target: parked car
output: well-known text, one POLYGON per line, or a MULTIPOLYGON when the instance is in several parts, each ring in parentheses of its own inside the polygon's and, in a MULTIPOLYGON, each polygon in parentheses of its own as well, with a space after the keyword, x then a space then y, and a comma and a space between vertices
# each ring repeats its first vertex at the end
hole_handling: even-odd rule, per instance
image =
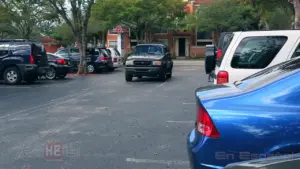
POLYGON ((230 164, 225 167, 225 169, 294 169, 299 168, 295 166, 300 166, 300 154, 293 154, 289 155, 281 155, 270 157, 257 159, 243 162, 235 163, 230 164))
POLYGON ((86 56, 90 57, 90 61, 87 64, 88 73, 93 73, 103 71, 113 71, 114 69, 111 55, 109 54, 108 49, 104 48, 92 48, 88 49, 90 50, 89 54, 86 56))
POLYGON ((46 73, 45 77, 48 79, 52 80, 56 78, 65 78, 67 74, 71 71, 71 64, 70 60, 61 56, 56 55, 52 53, 47 53, 49 68, 46 73))
POLYGON ((0 79, 2 79, 8 84, 18 84, 23 80, 30 83, 38 79, 38 76, 44 76, 48 67, 48 62, 46 52, 44 46, 39 42, 32 41, 23 39, 14 39, 10 40, 0 40, 0 79))
MULTIPOLYGON (((113 65, 112 59, 109 53, 110 52, 108 49, 104 48, 87 48, 86 52, 86 56, 87 68, 88 73, 94 73, 99 72, 105 70, 112 71, 114 70, 113 65)), ((80 62, 80 56, 79 49, 77 48, 66 48, 68 49, 63 49, 56 52, 55 54, 61 56, 70 60, 71 62, 71 66, 72 72, 76 72, 78 70, 78 66, 80 62)))
POLYGON ((207 86, 198 88, 195 93, 197 106, 197 111, 195 127, 188 136, 187 141, 187 146, 191 168, 194 169, 221 168, 231 163, 249 160, 254 157, 258 157, 261 155, 284 154, 295 153, 300 152, 300 135, 298 131, 300 124, 300 118, 299 114, 300 110, 300 58, 294 58, 294 59, 284 62, 266 69, 234 83, 207 86))
MULTIPOLYGON (((282 30, 278 31, 255 31, 239 32, 235 32, 230 36, 227 44, 222 50, 221 54, 220 59, 215 62, 211 61, 216 59, 216 53, 208 52, 209 55, 206 56, 206 64, 205 65, 207 74, 213 73, 214 81, 215 84, 230 83, 240 80, 263 69, 291 59, 292 58, 299 56, 300 44, 299 46, 300 38, 300 30, 282 30)), ((213 51, 218 49, 209 49, 210 48, 216 48, 213 46, 208 46, 207 51, 213 51)))
POLYGON ((71 72, 77 72, 79 63, 80 63, 80 54, 79 49, 75 47, 70 47, 72 48, 67 48, 61 49, 54 53, 55 55, 63 57, 70 60, 71 64, 71 72))
POLYGON ((158 77, 163 81, 164 81, 168 78, 172 78, 173 61, 171 55, 168 48, 165 46, 161 44, 140 44, 135 47, 135 51, 127 58, 126 62, 125 77, 126 81, 132 81, 132 78, 135 77, 142 78, 142 76, 145 76, 158 77))
POLYGON ((112 58, 113 62, 113 66, 114 68, 118 68, 122 66, 122 61, 121 56, 117 49, 113 48, 107 48, 111 53, 112 58))

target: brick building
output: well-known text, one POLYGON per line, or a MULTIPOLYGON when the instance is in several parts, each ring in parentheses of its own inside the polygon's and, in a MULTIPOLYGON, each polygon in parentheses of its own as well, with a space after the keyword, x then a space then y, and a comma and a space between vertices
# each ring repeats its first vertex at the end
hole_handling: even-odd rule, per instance
MULTIPOLYGON (((205 45, 212 44, 214 37, 212 32, 198 32, 193 30, 179 31, 166 30, 161 32, 154 33, 153 38, 154 41, 163 43, 163 44, 167 45, 175 56, 183 58, 188 57, 204 57, 205 49, 205 45)), ((131 47, 133 47, 137 44, 137 40, 133 34, 135 32, 130 32, 132 33, 122 35, 122 53, 126 53, 131 51, 131 47)), ((203 5, 207 5, 213 2, 215 0, 184 0, 188 3, 183 10, 189 13, 193 13, 197 7, 203 5)), ((117 47, 117 35, 110 30, 107 34, 107 47, 117 47)))

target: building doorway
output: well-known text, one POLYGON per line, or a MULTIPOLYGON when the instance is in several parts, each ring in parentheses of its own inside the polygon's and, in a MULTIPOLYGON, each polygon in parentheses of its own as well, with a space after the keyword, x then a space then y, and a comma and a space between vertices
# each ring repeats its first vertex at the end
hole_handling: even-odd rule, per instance
POLYGON ((178 56, 183 57, 186 55, 186 38, 178 38, 178 56))

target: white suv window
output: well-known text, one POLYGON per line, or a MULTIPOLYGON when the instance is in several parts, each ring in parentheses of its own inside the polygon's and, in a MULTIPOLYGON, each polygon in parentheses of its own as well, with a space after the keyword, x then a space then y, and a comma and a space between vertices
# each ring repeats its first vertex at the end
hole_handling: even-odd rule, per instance
POLYGON ((272 61, 281 49, 287 40, 287 37, 283 36, 264 36, 260 37, 248 37, 243 39, 238 46, 235 52, 231 62, 231 66, 232 68, 241 69, 262 69, 268 66, 272 61))

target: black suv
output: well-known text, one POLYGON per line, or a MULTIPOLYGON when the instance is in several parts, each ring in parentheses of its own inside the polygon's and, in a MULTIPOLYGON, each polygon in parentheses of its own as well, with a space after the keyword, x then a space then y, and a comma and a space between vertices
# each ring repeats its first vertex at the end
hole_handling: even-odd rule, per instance
POLYGON ((126 81, 132 81, 132 78, 135 77, 142 78, 142 76, 158 77, 163 81, 164 81, 168 78, 172 78, 172 73, 173 63, 171 55, 168 48, 165 46, 161 44, 141 44, 136 46, 134 51, 127 59, 125 65, 126 63, 126 68, 125 77, 126 81))
POLYGON ((38 79, 38 76, 44 76, 48 67, 48 61, 47 57, 46 52, 42 43, 26 40, 21 39, 19 40, 0 40, 0 79, 2 79, 8 84, 18 84, 23 80, 27 82, 32 82, 38 79))

